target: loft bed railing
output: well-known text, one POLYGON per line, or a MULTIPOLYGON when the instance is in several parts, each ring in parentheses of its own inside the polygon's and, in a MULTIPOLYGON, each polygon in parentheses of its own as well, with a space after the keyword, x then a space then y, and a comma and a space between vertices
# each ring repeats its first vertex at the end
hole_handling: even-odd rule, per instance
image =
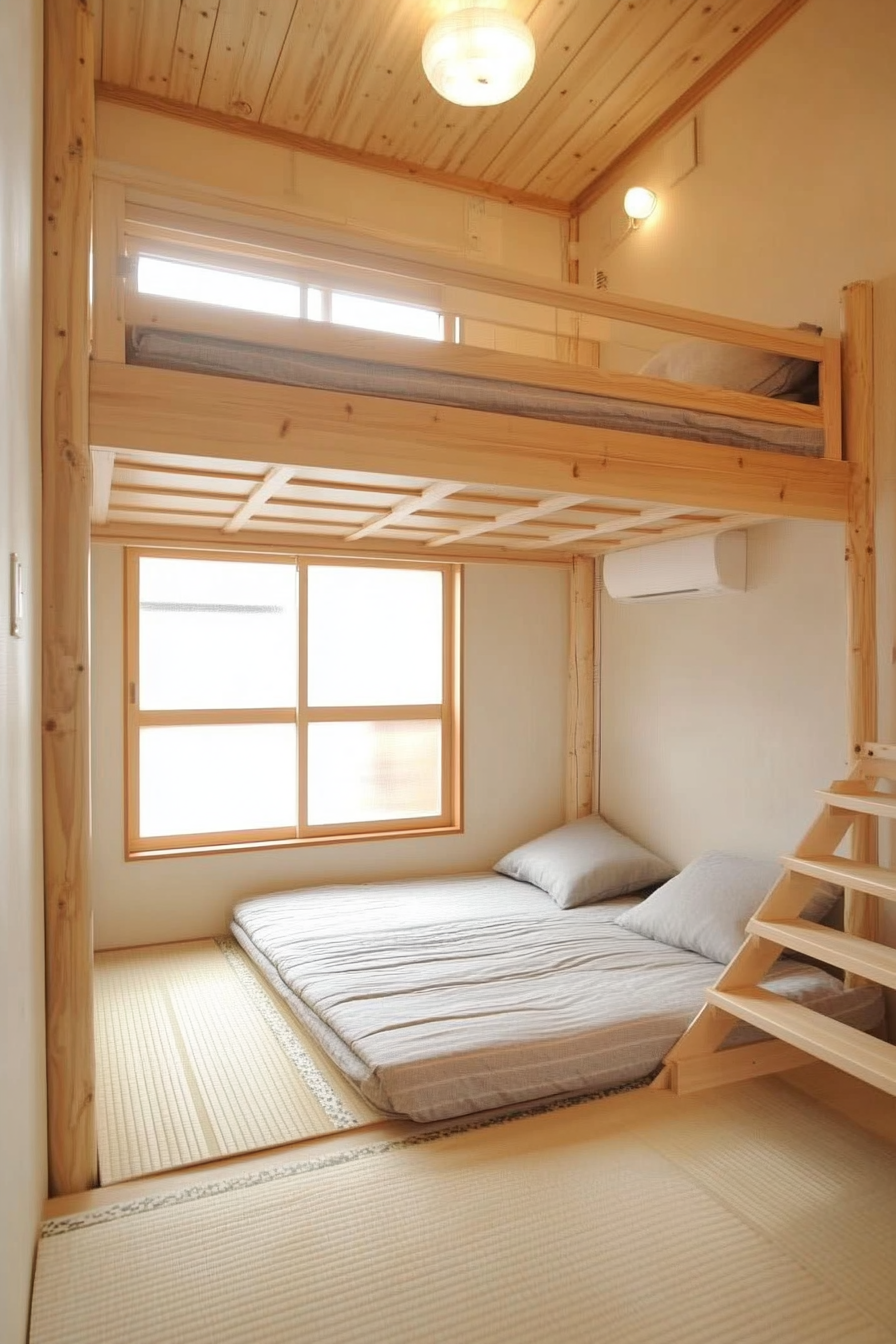
MULTIPOLYGON (((286 236, 260 227, 212 221, 128 199, 124 184, 100 179, 96 192, 91 429, 97 471, 121 503, 126 491, 113 466, 138 453, 263 463, 265 473, 249 487, 268 508, 255 524, 275 531, 279 502, 259 487, 289 465, 417 477, 421 506, 448 495, 447 483, 468 491, 437 511, 403 502, 404 529, 388 528, 378 540, 435 546, 459 544, 471 535, 510 559, 588 554, 783 516, 843 520, 849 475, 841 459, 840 342, 801 330, 784 330, 586 291, 580 286, 516 276, 492 267, 455 265, 313 231, 286 236), (634 328, 651 333, 647 350, 670 332, 818 364, 818 405, 599 367, 617 337, 629 342, 634 328), (145 258, 162 258, 204 273, 245 274, 290 286, 302 298, 293 317, 144 292, 136 284, 137 266, 145 258), (322 315, 332 293, 425 308, 441 322, 441 339, 427 340, 312 319, 305 296, 314 290, 322 315), (535 491, 530 498, 498 500, 492 519, 455 521, 472 489, 535 491)), ((364 527, 327 528, 307 510, 295 514, 293 533, 359 547, 364 527)), ((168 493, 153 508, 128 514, 139 540, 157 515, 174 528, 180 522, 168 493)), ((230 531, 226 515, 209 513, 204 500, 194 526, 230 531)), ((93 513, 96 530, 110 527, 102 498, 93 513)), ((197 481, 183 478, 184 491, 198 494, 197 481)), ((127 509, 114 510, 120 533, 127 509)))

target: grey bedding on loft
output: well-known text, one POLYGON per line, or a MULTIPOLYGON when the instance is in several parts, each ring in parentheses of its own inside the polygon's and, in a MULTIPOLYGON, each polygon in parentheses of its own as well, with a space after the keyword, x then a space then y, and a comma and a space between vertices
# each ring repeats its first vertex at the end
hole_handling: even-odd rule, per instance
POLYGON ((179 371, 204 373, 259 381, 465 408, 551 421, 806 456, 823 456, 823 434, 820 428, 804 428, 630 401, 598 395, 546 389, 515 382, 444 373, 152 328, 135 327, 128 330, 127 363, 179 371))

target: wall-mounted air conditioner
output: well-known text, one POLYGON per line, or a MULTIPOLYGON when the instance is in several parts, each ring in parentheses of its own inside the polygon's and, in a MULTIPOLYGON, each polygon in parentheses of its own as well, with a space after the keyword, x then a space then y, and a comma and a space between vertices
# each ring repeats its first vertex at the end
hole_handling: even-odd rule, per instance
POLYGON ((603 582, 608 594, 617 601, 639 601, 714 595, 744 591, 746 587, 746 532, 742 530, 708 534, 605 554, 603 565, 603 582))

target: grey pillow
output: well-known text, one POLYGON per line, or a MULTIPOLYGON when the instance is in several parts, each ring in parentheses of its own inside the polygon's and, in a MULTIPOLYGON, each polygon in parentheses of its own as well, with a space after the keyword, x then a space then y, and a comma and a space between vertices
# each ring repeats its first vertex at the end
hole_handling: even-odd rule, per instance
POLYGON ((616 830, 599 816, 591 815, 551 831, 511 851, 494 865, 496 871, 536 886, 547 892, 561 908, 568 909, 636 891, 664 880, 674 872, 674 867, 616 830))
POLYGON ((662 348, 641 369, 642 374, 678 381, 771 397, 788 398, 804 389, 816 379, 818 366, 812 361, 699 339, 672 343, 662 348))
MULTIPOLYGON (((775 861, 753 859, 715 852, 700 856, 640 904, 616 918, 617 924, 651 939, 698 953, 711 960, 725 964, 736 954, 744 939, 746 925, 781 874, 782 868, 775 861)), ((837 888, 821 883, 803 910, 803 917, 817 923, 837 900, 837 888)))

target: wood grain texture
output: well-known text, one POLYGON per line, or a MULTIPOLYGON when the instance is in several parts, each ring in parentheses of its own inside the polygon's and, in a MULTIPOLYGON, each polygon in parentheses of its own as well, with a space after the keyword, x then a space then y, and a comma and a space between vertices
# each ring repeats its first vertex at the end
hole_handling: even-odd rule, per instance
POLYGON ((92 912, 89 887, 90 802, 89 795, 88 555, 89 550, 90 470, 88 439, 89 272, 94 142, 93 107, 93 32, 86 0, 45 0, 43 428, 43 775, 47 993, 47 1054, 50 1191, 61 1195, 96 1185, 97 1169, 94 1103, 95 1079, 92 1011, 92 912))
POLYGON ((200 8, 196 0, 121 0, 104 8, 102 79, 123 89, 151 92, 195 109, 306 138, 317 150, 394 171, 504 200, 549 199, 563 209, 576 199, 587 203, 620 163, 673 125, 798 9, 804 0, 576 0, 511 0, 510 9, 529 24, 538 51, 534 75, 524 90, 506 105, 463 109, 441 99, 427 82, 419 56, 424 35, 444 8, 433 0, 215 0, 200 8))
MULTIPOLYGON (((841 296, 843 421, 845 455, 850 467, 849 513, 847 527, 847 676, 849 745, 852 761, 859 762, 865 743, 875 741, 877 734, 877 693, 876 578, 874 515, 875 494, 873 370, 873 285, 869 282, 858 282, 845 288, 841 296)), ((847 890, 844 920, 847 931, 871 940, 877 938, 879 917, 877 899, 866 893, 847 890)), ((858 822, 853 830, 853 858, 869 863, 876 863, 878 848, 877 822, 869 819, 858 822)))
POLYGON ((282 386, 94 361, 91 368, 91 438, 94 446, 309 467, 325 466, 544 491, 681 504, 685 507, 840 520, 846 515, 847 464, 550 422, 472 410, 282 386))
POLYGON ((569 593, 569 657, 567 718, 566 821, 572 821, 591 813, 593 809, 595 702, 595 618, 596 568, 594 559, 577 557, 571 566, 569 593))

